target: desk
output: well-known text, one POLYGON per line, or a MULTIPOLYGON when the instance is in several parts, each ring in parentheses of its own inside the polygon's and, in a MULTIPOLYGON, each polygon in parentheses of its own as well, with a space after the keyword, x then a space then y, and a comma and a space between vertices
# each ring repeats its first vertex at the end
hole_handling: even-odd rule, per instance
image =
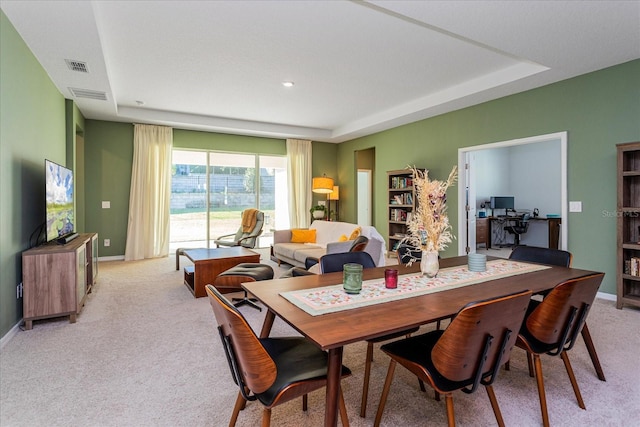
MULTIPOLYGON (((531 217, 529 221, 544 221, 548 222, 548 247, 552 249, 559 249, 559 243, 561 218, 531 217)), ((495 222, 500 223, 499 230, 503 230, 503 227, 507 225, 507 221, 510 224, 522 218, 520 215, 515 217, 489 217, 488 226, 487 249, 491 248, 493 234, 496 230, 493 224, 495 222)))
MULTIPOLYGON (((564 281, 595 273, 590 271, 557 267, 552 267, 545 270, 498 279, 464 287, 401 300, 317 316, 311 316, 282 297, 281 292, 328 286, 342 283, 342 272, 319 275, 312 275, 267 281, 245 283, 241 286, 261 301, 268 309, 260 336, 268 337, 276 315, 328 353, 329 367, 326 393, 325 426, 337 426, 338 408, 338 394, 343 351, 345 345, 397 332, 450 317, 455 314, 467 303, 500 296, 527 289, 537 293, 547 290, 564 281)), ((441 268, 465 264, 468 259, 464 256, 439 260, 441 268)), ((363 270, 363 280, 384 277, 384 267, 363 270)), ((402 274, 419 272, 419 262, 410 267, 402 265, 394 266, 402 274)))

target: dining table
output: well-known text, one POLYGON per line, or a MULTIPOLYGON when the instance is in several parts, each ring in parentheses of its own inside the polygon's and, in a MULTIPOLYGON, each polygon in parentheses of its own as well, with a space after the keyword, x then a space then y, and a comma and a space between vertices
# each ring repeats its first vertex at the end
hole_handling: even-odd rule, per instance
MULTIPOLYGON (((345 345, 379 337, 452 317, 468 303, 489 299, 528 289, 535 294, 548 290, 565 281, 598 273, 587 270, 546 265, 545 268, 504 277, 491 278, 461 287, 448 288, 430 293, 322 314, 310 314, 284 296, 290 293, 307 290, 323 289, 330 286, 342 284, 342 272, 294 277, 245 283, 241 286, 260 301, 268 310, 260 333, 260 337, 268 337, 277 316, 320 348, 328 352, 328 363, 325 416, 325 426, 336 426, 338 418, 338 401, 343 351, 345 345)), ((440 271, 467 266, 467 255, 440 259, 440 271)), ((398 270, 399 278, 420 276, 419 261, 410 266, 402 265, 386 266, 398 270)), ((363 270, 363 282, 384 278, 385 266, 363 270)), ((487 257, 488 262, 497 258, 487 257)))

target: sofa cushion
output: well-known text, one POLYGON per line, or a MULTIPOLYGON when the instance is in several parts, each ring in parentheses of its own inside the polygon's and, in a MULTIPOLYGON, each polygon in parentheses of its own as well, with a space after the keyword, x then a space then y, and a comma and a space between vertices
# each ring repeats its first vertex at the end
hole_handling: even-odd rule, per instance
POLYGON ((325 254, 326 249, 322 248, 317 248, 310 247, 308 248, 303 248, 296 251, 295 252, 293 259, 303 264, 304 264, 307 258, 310 257, 315 258, 319 258, 325 254))
MULTIPOLYGON (((298 251, 304 251, 312 249, 318 249, 324 251, 325 249, 320 247, 316 245, 295 243, 278 243, 277 246, 277 254, 290 259, 296 259, 295 253, 298 251)), ((302 261, 304 264, 304 259, 302 261)))

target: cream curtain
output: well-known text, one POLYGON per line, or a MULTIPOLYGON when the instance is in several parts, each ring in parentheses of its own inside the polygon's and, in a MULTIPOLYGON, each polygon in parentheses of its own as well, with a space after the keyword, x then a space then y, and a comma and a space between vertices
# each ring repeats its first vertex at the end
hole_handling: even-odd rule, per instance
POLYGON ((287 139, 286 143, 287 153, 287 164, 289 196, 289 218, 291 228, 299 228, 306 227, 310 224, 311 216, 309 211, 312 201, 311 184, 312 186, 312 148, 311 141, 305 140, 287 139))
POLYGON ((134 151, 131 182, 125 260, 135 260, 167 256, 169 249, 169 229, 171 177, 172 128, 150 125, 140 125, 136 124, 134 128, 134 151))

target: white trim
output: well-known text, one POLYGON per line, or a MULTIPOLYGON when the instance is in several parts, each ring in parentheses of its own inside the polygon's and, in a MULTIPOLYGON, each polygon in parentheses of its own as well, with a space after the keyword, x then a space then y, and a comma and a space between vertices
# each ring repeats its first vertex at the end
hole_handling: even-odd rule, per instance
POLYGON ((598 298, 609 301, 614 301, 614 303, 617 299, 616 295, 602 292, 597 292, 596 297, 597 298, 598 298))
MULTIPOLYGON (((561 166, 561 210, 562 226, 560 227, 561 235, 560 241, 562 250, 568 250, 568 233, 569 219, 568 215, 567 164, 567 131, 503 141, 461 148, 458 149, 458 167, 459 171, 464 171, 466 156, 468 152, 521 145, 559 140, 560 144, 561 166)), ((465 249, 467 245, 466 236, 462 231, 466 227, 464 211, 465 207, 465 191, 467 183, 464 181, 465 175, 459 175, 458 196, 458 255, 466 255, 465 249)))
POLYGON ((124 260, 124 255, 120 255, 118 256, 114 256, 100 257, 99 256, 98 261, 102 262, 103 261, 119 261, 124 260))
POLYGON ((20 319, 18 323, 3 336, 0 340, 0 350, 17 334, 24 319, 20 319))

